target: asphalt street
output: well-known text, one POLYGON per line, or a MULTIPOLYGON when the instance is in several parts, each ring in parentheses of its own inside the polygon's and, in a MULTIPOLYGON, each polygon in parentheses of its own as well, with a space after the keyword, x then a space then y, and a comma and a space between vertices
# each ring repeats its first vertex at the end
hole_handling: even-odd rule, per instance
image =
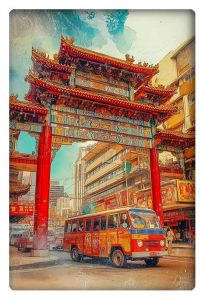
POLYGON ((10 272, 10 287, 16 290, 23 289, 27 290, 34 289, 67 290, 99 290, 97 289, 116 290, 190 290, 194 288, 195 282, 195 262, 194 258, 178 257, 170 257, 162 258, 158 266, 156 267, 147 267, 144 262, 129 262, 128 267, 119 269, 114 267, 108 262, 104 260, 86 259, 82 262, 78 263, 72 261, 67 253, 60 252, 54 254, 66 259, 62 264, 44 267, 32 268, 21 270, 14 270, 10 272))

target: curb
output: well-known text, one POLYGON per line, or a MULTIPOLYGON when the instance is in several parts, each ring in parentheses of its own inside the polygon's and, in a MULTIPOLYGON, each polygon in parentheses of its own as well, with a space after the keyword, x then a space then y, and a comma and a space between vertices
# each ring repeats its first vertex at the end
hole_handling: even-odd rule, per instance
POLYGON ((41 262, 38 262, 30 264, 18 265, 14 266, 10 266, 9 269, 11 271, 17 270, 21 270, 33 268, 38 268, 47 267, 51 266, 64 264, 64 263, 68 261, 68 259, 58 259, 54 260, 41 262))
POLYGON ((180 255, 182 256, 178 255, 170 255, 166 257, 173 258, 171 257, 176 258, 184 258, 195 259, 195 257, 193 256, 184 256, 180 255))

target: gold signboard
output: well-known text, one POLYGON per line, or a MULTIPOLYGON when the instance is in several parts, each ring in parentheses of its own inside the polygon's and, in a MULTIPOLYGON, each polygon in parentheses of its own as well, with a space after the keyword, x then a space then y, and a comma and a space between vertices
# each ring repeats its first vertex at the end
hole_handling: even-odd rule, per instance
POLYGON ((193 181, 183 180, 177 180, 177 185, 178 201, 181 202, 187 202, 191 203, 195 202, 195 183, 193 181))
POLYGON ((70 138, 61 136, 52 136, 52 143, 55 144, 70 145, 72 144, 72 142, 70 138))

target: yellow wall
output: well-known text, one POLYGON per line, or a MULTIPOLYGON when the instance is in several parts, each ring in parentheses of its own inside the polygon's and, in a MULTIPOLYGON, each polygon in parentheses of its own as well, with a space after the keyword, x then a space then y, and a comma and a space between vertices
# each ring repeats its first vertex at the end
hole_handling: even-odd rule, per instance
POLYGON ((179 113, 175 115, 174 115, 165 122, 166 127, 170 129, 171 128, 176 128, 181 125, 184 121, 184 116, 183 103, 183 99, 179 100, 175 105, 178 107, 179 113))
POLYGON ((192 76, 190 80, 183 82, 180 86, 180 95, 188 95, 194 92, 195 90, 195 76, 192 76))

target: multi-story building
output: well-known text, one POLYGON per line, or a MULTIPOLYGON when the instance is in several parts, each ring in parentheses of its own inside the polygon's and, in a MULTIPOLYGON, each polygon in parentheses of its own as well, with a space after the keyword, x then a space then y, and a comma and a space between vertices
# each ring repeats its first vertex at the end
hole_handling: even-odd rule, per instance
POLYGON ((64 186, 63 186, 59 184, 59 181, 53 180, 51 180, 50 185, 50 207, 55 206, 56 206, 57 202, 57 199, 64 196, 64 186))
MULTIPOLYGON (((194 132, 195 126, 195 39, 191 38, 185 42, 176 49, 168 53, 159 63, 159 73, 153 77, 152 82, 153 85, 176 85, 177 89, 176 93, 169 101, 178 107, 178 114, 174 115, 163 123, 162 128, 176 132, 189 133, 194 132)), ((162 180, 165 179, 164 186, 161 187, 165 221, 171 221, 167 223, 176 228, 180 228, 181 233, 188 232, 190 233, 190 228, 194 227, 194 206, 195 199, 194 194, 195 164, 195 147, 184 149, 181 159, 183 156, 183 162, 180 158, 176 159, 177 153, 160 153, 160 156, 164 155, 166 162, 160 167, 164 170, 169 169, 169 175, 166 171, 165 178, 161 176, 162 180), (182 179, 182 181, 176 182, 176 179, 182 179), (171 169, 176 170, 170 173, 171 169)))
POLYGON ((72 214, 72 199, 70 197, 66 196, 65 197, 61 197, 57 199, 56 212, 56 220, 58 225, 64 225, 65 219, 72 214))
POLYGON ((195 124, 195 40, 196 39, 192 38, 185 42, 176 49, 168 53, 159 63, 159 73, 152 78, 152 84, 172 85, 173 84, 177 86, 177 91, 175 95, 169 101, 178 106, 179 112, 167 120, 164 124, 164 128, 185 132, 189 131, 194 130, 195 124))
POLYGON ((107 207, 114 207, 116 201, 120 201, 120 205, 130 205, 134 204, 140 206, 147 206, 151 207, 150 189, 148 194, 147 190, 150 186, 149 157, 149 151, 145 149, 138 150, 138 152, 133 148, 126 148, 117 144, 97 143, 83 158, 85 161, 85 197, 83 202, 83 206, 95 202, 99 203, 102 201, 109 203, 107 207))
POLYGON ((63 216, 63 210, 67 209, 71 210, 72 209, 71 198, 67 197, 61 197, 57 199, 56 212, 58 216, 63 216))
POLYGON ((73 206, 73 210, 76 212, 78 212, 82 210, 82 205, 84 197, 85 191, 85 161, 82 159, 86 154, 90 149, 91 151, 92 146, 88 145, 90 146, 81 147, 79 151, 79 155, 75 163, 74 170, 73 168, 74 186, 74 193, 73 206))
POLYGON ((59 181, 53 180, 51 180, 50 185, 50 193, 49 210, 49 224, 50 226, 58 223, 57 208, 57 201, 60 197, 64 197, 65 193, 64 192, 64 186, 61 186, 59 183, 59 181))
POLYGON ((21 201, 24 202, 34 203, 35 201, 35 195, 36 179, 36 172, 32 172, 24 171, 23 174, 22 180, 24 184, 30 184, 30 189, 27 194, 22 196, 21 201))
MULTIPOLYGON (((187 132, 193 132, 195 129, 195 39, 191 38, 178 47, 177 49, 170 52, 159 62, 159 73, 153 77, 152 84, 172 85, 173 84, 177 86, 177 93, 169 101, 173 103, 178 107, 178 113, 168 119, 163 125, 164 128, 176 131, 187 132)), ((193 147, 184 150, 185 168, 185 176, 187 179, 194 180, 195 178, 195 148, 193 147)))

